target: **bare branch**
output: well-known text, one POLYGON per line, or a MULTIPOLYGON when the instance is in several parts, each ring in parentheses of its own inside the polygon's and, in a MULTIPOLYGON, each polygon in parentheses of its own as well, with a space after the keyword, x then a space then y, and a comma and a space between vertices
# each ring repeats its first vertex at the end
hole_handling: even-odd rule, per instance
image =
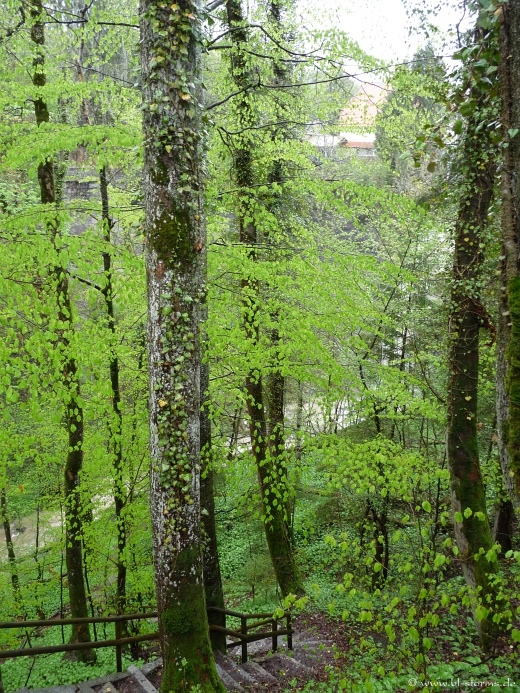
POLYGON ((240 90, 230 94, 223 99, 207 106, 205 110, 210 110, 225 103, 229 100, 234 97, 257 87, 262 86, 260 80, 255 84, 249 85, 244 88, 240 90))
POLYGON ((214 0, 204 7, 204 11, 207 12, 211 12, 217 9, 224 4, 226 0, 214 0))
POLYGON ((75 279, 84 284, 91 287, 100 292, 104 291, 103 290, 102 287, 97 284, 96 283, 78 276, 69 271, 66 272, 68 273, 71 278, 75 279))

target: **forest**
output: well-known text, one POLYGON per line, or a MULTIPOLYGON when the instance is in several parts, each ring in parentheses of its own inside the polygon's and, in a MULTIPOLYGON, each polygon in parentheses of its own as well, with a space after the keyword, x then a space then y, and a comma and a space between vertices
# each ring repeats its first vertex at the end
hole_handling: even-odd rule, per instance
POLYGON ((348 32, 348 20, 336 21, 314 0, 81 0, 1 0, 0 29, 0 268, 0 511, 0 691, 213 693, 247 691, 339 693, 520 689, 520 0, 403 0, 418 47, 408 61, 386 61, 369 54, 348 32), (453 18, 447 33, 435 28, 436 11, 453 18))

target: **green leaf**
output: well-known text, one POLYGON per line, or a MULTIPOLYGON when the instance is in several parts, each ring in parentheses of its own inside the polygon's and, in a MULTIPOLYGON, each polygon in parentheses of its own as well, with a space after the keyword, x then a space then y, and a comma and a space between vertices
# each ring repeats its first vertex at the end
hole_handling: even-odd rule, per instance
POLYGON ((464 126, 464 122, 461 118, 454 123, 453 130, 455 134, 459 135, 462 133, 464 126))

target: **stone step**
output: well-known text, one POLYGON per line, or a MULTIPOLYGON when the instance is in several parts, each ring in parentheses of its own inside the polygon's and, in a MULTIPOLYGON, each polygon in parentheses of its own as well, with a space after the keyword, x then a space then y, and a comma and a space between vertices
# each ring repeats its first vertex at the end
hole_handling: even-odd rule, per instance
POLYGON ((291 666, 295 667, 302 674, 308 675, 313 673, 315 671, 310 668, 303 663, 296 657, 291 655, 291 656, 286 655, 286 658, 291 662, 291 666))
MULTIPOLYGON (((133 664, 126 669, 134 678, 138 683, 144 693, 159 693, 155 687, 146 677, 142 672, 142 671, 135 666, 133 664)), ((137 691, 134 693, 141 693, 141 691, 137 691)))
POLYGON ((321 651, 327 647, 330 648, 330 644, 322 641, 312 641, 303 641, 295 643, 294 650, 296 651, 300 650, 311 651, 321 651))
POLYGON ((257 683, 263 684, 265 683, 269 684, 276 683, 277 679, 261 665, 254 661, 249 661, 246 663, 241 665, 241 668, 251 675, 257 683))
POLYGON ((229 656, 226 656, 219 652, 215 652, 215 657, 216 663, 222 667, 233 679, 242 685, 253 686, 256 684, 256 679, 229 656))
POLYGON ((301 642, 306 641, 320 641, 320 636, 315 630, 311 629, 301 632, 295 633, 293 636, 293 643, 301 642))
POLYGON ((71 685, 53 686, 50 687, 34 689, 29 689, 24 687, 16 692, 18 693, 76 693, 78 686, 75 684, 71 685))
POLYGON ((146 676, 162 666, 163 662, 162 657, 160 657, 155 660, 151 662, 144 664, 141 668, 142 673, 146 676))
POLYGON ((243 693, 244 689, 221 665, 216 663, 217 672, 222 682, 226 688, 230 692, 243 693))
POLYGON ((295 676, 312 674, 312 670, 296 659, 283 653, 272 653, 274 654, 255 660, 271 673, 276 677, 280 671, 288 672, 295 676))

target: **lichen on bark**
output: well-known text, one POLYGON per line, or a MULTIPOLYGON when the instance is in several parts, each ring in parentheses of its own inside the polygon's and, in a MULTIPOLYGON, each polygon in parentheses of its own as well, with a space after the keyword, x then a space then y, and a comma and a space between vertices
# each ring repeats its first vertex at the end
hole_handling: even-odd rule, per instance
POLYGON ((148 294, 148 349, 151 474, 151 504, 156 592, 164 667, 161 690, 165 693, 186 693, 198 685, 203 693, 223 693, 224 689, 217 674, 210 644, 204 592, 200 514, 200 339, 201 309, 205 293, 205 266, 203 255, 205 244, 202 195, 203 145, 201 60, 202 10, 198 0, 179 0, 173 4, 155 0, 141 0, 141 59, 143 83, 144 172, 146 255, 148 294))

